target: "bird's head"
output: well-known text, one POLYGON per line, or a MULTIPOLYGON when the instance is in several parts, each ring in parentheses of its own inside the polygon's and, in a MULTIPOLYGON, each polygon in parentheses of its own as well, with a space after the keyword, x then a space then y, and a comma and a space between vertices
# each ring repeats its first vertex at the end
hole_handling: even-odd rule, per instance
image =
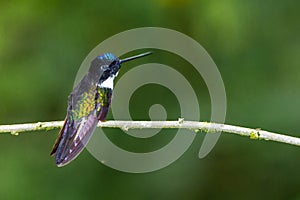
MULTIPOLYGON (((149 55, 152 52, 149 52, 145 53, 130 57, 124 59, 120 59, 114 55, 110 53, 106 53, 99 56, 97 58, 100 62, 101 64, 100 69, 102 74, 101 77, 102 81, 104 81, 110 78, 112 78, 116 77, 121 67, 121 64, 128 61, 132 60, 149 55)), ((100 81, 101 83, 101 80, 100 81)))

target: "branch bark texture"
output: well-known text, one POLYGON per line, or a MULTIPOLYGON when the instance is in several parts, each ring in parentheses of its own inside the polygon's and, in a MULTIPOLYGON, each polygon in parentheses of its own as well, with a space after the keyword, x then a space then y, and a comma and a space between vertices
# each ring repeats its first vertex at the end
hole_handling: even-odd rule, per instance
MULTIPOLYGON (((243 136, 249 137, 250 139, 261 140, 268 140, 298 146, 300 146, 300 138, 267 131, 231 125, 208 122, 186 121, 181 118, 176 121, 113 121, 99 122, 97 127, 115 128, 119 128, 127 132, 130 129, 164 129, 173 128, 178 129, 182 128, 184 129, 188 129, 195 132, 202 132, 212 134, 222 132, 243 136)), ((22 132, 46 131, 49 130, 61 128, 63 124, 63 121, 52 121, 50 122, 43 122, 20 124, 4 125, 0 125, 0 133, 10 133, 13 135, 17 135, 22 132)))

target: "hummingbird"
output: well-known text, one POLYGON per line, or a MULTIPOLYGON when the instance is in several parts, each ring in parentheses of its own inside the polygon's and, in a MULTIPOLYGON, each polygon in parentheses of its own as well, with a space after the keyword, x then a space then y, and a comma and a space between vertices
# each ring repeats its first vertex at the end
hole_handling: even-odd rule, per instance
POLYGON ((76 158, 84 148, 88 142, 97 126, 98 121, 105 121, 107 115, 111 104, 115 76, 117 76, 122 64, 128 61, 149 55, 152 52, 147 52, 142 54, 137 55, 123 59, 121 59, 110 53, 105 53, 96 57, 92 62, 88 71, 71 93, 68 98, 68 104, 66 117, 62 128, 59 133, 54 145, 50 154, 52 157, 55 153, 55 162, 58 167, 65 166, 76 158))

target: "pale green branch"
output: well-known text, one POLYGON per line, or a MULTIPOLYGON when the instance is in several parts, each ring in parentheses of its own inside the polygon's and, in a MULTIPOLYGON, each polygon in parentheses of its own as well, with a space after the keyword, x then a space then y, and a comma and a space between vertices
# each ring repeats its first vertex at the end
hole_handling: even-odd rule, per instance
MULTIPOLYGON (((180 119, 177 121, 113 121, 99 122, 97 127, 119 128, 125 131, 132 129, 138 129, 157 128, 161 129, 165 128, 186 129, 196 132, 202 131, 206 133, 226 132, 227 133, 249 137, 251 139, 260 139, 267 140, 289 144, 293 145, 300 146, 300 138, 271 132, 258 129, 254 129, 236 126, 230 125, 207 122, 187 121, 180 119)), ((51 122, 43 122, 20 124, 4 125, 0 125, 0 133, 10 133, 13 135, 17 135, 22 132, 29 132, 47 130, 57 129, 62 127, 64 121, 53 121, 51 122)))

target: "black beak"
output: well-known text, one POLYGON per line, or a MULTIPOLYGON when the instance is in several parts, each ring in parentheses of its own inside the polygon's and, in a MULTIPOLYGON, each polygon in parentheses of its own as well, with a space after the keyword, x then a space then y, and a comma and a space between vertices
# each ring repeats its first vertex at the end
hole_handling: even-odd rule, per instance
POLYGON ((144 53, 130 57, 122 59, 119 61, 119 64, 121 64, 125 62, 139 58, 152 54, 152 52, 147 52, 145 53, 144 53))

